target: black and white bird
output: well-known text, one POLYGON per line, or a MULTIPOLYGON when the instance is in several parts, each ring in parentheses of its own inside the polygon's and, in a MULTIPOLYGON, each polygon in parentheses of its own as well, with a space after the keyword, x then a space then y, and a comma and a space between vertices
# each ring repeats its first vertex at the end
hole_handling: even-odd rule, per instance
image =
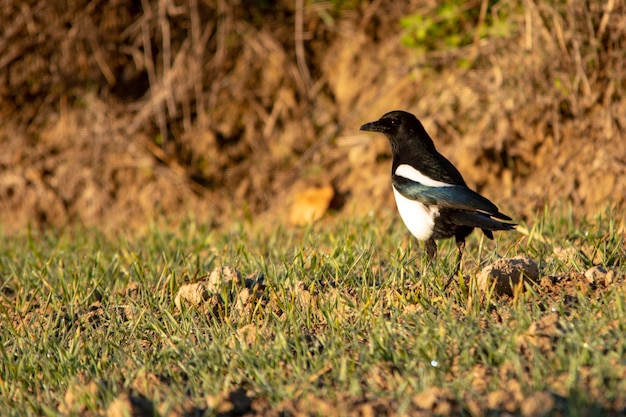
POLYGON ((435 258, 437 251, 436 240, 454 237, 458 251, 456 267, 453 276, 458 273, 465 244, 465 238, 476 228, 480 228, 488 239, 493 239, 493 231, 514 229, 516 225, 490 201, 476 192, 468 188, 462 176, 452 163, 437 151, 433 142, 421 123, 414 115, 403 111, 393 111, 383 115, 379 120, 362 125, 360 130, 384 133, 390 141, 392 152, 392 185, 397 207, 403 221, 411 233, 419 240, 424 241, 430 263, 435 258))

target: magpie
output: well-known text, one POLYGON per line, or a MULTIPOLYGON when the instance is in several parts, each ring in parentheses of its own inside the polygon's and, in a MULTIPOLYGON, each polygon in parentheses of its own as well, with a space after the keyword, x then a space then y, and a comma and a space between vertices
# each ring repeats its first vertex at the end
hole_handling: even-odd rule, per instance
POLYGON ((436 240, 455 237, 457 249, 457 259, 453 276, 459 272, 466 237, 476 228, 480 228, 488 239, 493 239, 493 230, 513 230, 517 226, 490 201, 468 187, 461 174, 453 164, 436 150, 434 143, 419 120, 411 113, 396 110, 385 114, 379 120, 364 124, 359 130, 384 133, 389 140, 392 150, 392 164, 391 181, 397 208, 404 223, 413 236, 424 242, 430 265, 436 256, 437 250, 436 240))

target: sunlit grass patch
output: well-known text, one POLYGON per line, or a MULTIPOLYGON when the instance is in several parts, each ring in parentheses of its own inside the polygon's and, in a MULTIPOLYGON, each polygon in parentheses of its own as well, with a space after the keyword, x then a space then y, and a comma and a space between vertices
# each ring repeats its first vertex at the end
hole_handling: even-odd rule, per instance
POLYGON ((2 352, 0 375, 0 405, 5 415, 18 411, 34 415, 64 413, 97 414, 126 407, 139 412, 214 412, 240 410, 261 413, 296 410, 316 412, 325 407, 340 414, 363 408, 403 413, 425 408, 434 397, 442 414, 493 410, 517 412, 536 403, 554 410, 618 410, 625 405, 625 340, 624 241, 615 217, 610 214, 594 219, 552 218, 546 214, 525 226, 529 233, 499 233, 495 242, 482 240, 477 232, 470 237, 462 276, 444 292, 442 281, 454 269, 454 244, 443 243, 438 262, 429 269, 421 246, 409 238, 400 222, 369 218, 331 222, 297 230, 278 228, 268 233, 249 231, 246 225, 219 233, 189 221, 177 230, 152 229, 143 236, 111 238, 88 230, 3 239, 0 257, 2 352), (541 280, 505 297, 477 288, 475 277, 483 266, 499 258, 524 254, 539 263, 541 280), (204 295, 195 302, 175 298, 184 286, 206 283, 204 295), (229 281, 210 274, 223 266, 239 272, 229 281), (587 272, 596 265, 596 276, 587 272))

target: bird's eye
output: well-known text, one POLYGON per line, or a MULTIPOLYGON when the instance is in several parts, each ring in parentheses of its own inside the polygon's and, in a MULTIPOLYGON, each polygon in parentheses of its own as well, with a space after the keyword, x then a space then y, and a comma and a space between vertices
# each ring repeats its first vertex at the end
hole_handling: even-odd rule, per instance
POLYGON ((396 126, 400 124, 400 121, 396 119, 392 119, 391 118, 390 123, 392 126, 396 126))

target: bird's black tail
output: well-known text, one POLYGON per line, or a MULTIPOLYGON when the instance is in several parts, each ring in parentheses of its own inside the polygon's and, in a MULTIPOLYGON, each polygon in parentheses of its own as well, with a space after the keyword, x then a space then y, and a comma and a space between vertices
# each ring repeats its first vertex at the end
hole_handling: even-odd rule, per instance
MULTIPOLYGON (((498 220, 487 214, 479 212, 458 211, 453 214, 452 218, 455 223, 462 225, 476 228, 480 228, 489 239, 493 239, 492 231, 503 230, 503 231, 516 229, 514 228, 518 225, 514 223, 505 222, 498 220)), ((508 216, 498 212, 498 218, 511 220, 508 216)))

